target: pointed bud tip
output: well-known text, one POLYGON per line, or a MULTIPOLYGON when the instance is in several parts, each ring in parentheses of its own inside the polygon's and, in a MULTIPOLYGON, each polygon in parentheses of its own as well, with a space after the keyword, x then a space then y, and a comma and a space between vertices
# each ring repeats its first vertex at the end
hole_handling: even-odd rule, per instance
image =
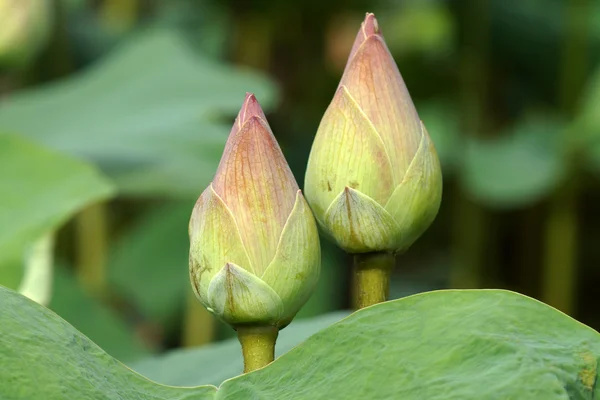
POLYGON ((262 109, 254 94, 247 91, 244 101, 237 118, 237 124, 239 129, 249 120, 254 117, 258 117, 266 121, 266 118, 262 109))
POLYGON ((354 56, 360 47, 371 38, 378 38, 381 40, 383 40, 379 26, 378 22, 373 13, 366 13, 364 21, 361 23, 361 27, 357 35, 351 50, 349 57, 349 61, 353 59, 354 56))
POLYGON ((362 24, 362 28, 365 38, 365 39, 373 35, 380 34, 379 26, 374 14, 372 13, 366 13, 365 19, 362 24))

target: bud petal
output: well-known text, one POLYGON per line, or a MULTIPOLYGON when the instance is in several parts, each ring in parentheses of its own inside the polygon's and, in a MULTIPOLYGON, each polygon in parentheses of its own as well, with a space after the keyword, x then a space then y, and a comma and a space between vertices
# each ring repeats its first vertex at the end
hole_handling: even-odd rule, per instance
POLYGON ((208 290, 208 301, 210 305, 209 309, 226 322, 232 325, 248 324, 269 325, 276 326, 283 312, 283 305, 278 295, 262 280, 244 269, 232 263, 227 263, 214 277, 210 283, 208 290))
POLYGON ((298 191, 295 205, 285 226, 279 243, 275 257, 263 275, 262 280, 266 283, 276 292, 283 302, 284 309, 282 325, 286 326, 311 295, 318 280, 320 272, 320 250, 318 230, 307 203, 300 191, 298 191))
POLYGON ((373 126, 361 111, 344 86, 340 87, 321 121, 308 162, 305 187, 307 197, 318 220, 322 223, 325 212, 335 198, 347 187, 357 189, 381 204, 385 204, 394 189, 391 164, 381 139, 373 126))
POLYGON ((208 287, 214 275, 228 262, 234 263, 253 272, 252 267, 246 252, 233 216, 223 201, 214 191, 211 184, 202 194, 195 205, 189 225, 190 241, 190 277, 195 294, 205 306, 209 306, 207 295, 208 287))
POLYGON ((269 264, 275 253, 281 232, 294 205, 298 186, 254 96, 248 94, 227 142, 223 155, 213 182, 214 190, 223 200, 235 217, 241 236, 256 274, 260 276, 269 264))
POLYGON ((438 212, 441 201, 442 191, 442 182, 441 169, 435 149, 423 124, 421 123, 423 133, 418 151, 408 169, 403 181, 395 190, 385 207, 392 216, 402 230, 400 241, 398 245, 400 250, 406 249, 430 226, 438 212))
POLYGON ((418 147, 420 136, 420 121, 412 100, 396 64, 385 43, 373 14, 367 14, 358 34, 339 86, 345 86, 351 95, 379 134, 384 143, 392 164, 395 182, 400 182, 418 147))
POLYGON ((362 253, 389 250, 395 248, 399 229, 392 217, 385 209, 372 199, 359 191, 350 188, 346 188, 332 204, 325 216, 325 225, 340 247, 349 253, 362 253))

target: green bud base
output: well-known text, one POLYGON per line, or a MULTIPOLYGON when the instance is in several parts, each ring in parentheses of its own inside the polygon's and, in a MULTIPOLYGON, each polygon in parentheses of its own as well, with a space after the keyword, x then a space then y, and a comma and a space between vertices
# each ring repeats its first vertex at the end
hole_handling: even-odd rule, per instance
POLYGON ((270 326, 262 327, 237 327, 238 338, 241 344, 244 361, 244 374, 266 366, 274 360, 274 353, 275 345, 279 330, 275 327, 270 326))
POLYGON ((392 253, 378 252, 376 253, 370 253, 358 254, 354 256, 354 268, 355 272, 354 277, 354 308, 360 309, 386 301, 389 294, 389 280, 391 271, 394 265, 395 257, 392 253))

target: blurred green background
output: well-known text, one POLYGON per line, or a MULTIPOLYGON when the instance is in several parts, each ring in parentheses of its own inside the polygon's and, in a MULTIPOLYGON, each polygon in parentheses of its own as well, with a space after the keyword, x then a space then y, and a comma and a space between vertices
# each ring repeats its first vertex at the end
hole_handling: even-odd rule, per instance
MULTIPOLYGON (((192 297, 187 270, 187 222, 195 200, 212 179, 232 122, 247 92, 255 92, 301 187, 312 138, 339 81, 351 46, 366 11, 374 12, 419 112, 434 141, 444 168, 444 202, 435 223, 407 253, 398 257, 391 288, 391 298, 442 288, 507 288, 538 298, 599 330, 600 238, 598 206, 600 199, 600 2, 589 0, 365 0, 336 1, 132 0, 0 0, 0 284, 16 289, 45 304, 117 358, 131 364, 172 349, 202 346, 231 337, 234 331, 213 319, 192 297)), ((350 308, 351 258, 324 242, 322 278, 318 289, 297 319, 282 335, 305 335, 345 314, 316 316, 350 308)), ((205 360, 224 356, 218 345, 210 345, 205 360)), ((194 382, 177 378, 156 377, 170 384, 194 382)), ((180 358, 200 354, 178 350, 180 358)))

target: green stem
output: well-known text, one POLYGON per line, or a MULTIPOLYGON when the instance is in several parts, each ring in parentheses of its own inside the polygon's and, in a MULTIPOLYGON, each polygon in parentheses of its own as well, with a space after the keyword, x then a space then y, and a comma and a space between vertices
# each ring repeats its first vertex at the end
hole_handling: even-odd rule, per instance
POLYGON ((105 0, 100 13, 104 20, 110 25, 118 31, 124 31, 131 28, 134 24, 136 22, 141 4, 140 4, 139 0, 105 0))
POLYGON ((75 220, 75 225, 77 237, 77 276, 79 281, 88 292, 99 298, 104 298, 107 294, 106 258, 108 249, 108 206, 104 203, 97 203, 90 206, 79 213, 75 220))
POLYGON ((46 306, 50 303, 52 291, 53 277, 53 252, 54 248, 55 232, 49 232, 34 243, 25 261, 25 268, 24 275, 19 288, 19 293, 33 300, 42 305, 46 306))
POLYGON ((215 319, 211 313, 200 303, 194 294, 190 290, 187 301, 186 314, 184 319, 183 334, 182 342, 184 347, 193 347, 207 344, 213 341, 215 334, 215 319))
POLYGON ((264 367, 274 360, 274 355, 275 345, 279 329, 268 325, 267 327, 237 327, 238 338, 241 344, 244 361, 244 374, 264 367))
POLYGON ((372 253, 358 254, 354 256, 355 279, 354 298, 354 307, 358 309, 363 308, 386 301, 389 294, 389 284, 390 274, 395 262, 395 256, 391 253, 377 252, 379 253, 372 253))
MULTIPOLYGON (((471 0, 460 3, 463 7, 460 11, 464 18, 460 66, 461 73, 459 99, 461 126, 465 143, 476 138, 485 137, 489 131, 486 123, 488 88, 489 43, 490 27, 490 0, 471 0)), ((484 286, 484 257, 488 243, 491 243, 487 226, 491 221, 490 215, 483 206, 472 201, 459 180, 456 194, 453 230, 454 252, 450 283, 452 288, 476 288, 484 286)), ((460 149, 467 149, 466 144, 460 149)))
POLYGON ((577 277, 577 186, 574 182, 564 187, 552 198, 546 224, 545 237, 544 236, 545 245, 544 274, 543 278, 542 297, 543 301, 568 314, 572 315, 575 308, 575 297, 577 277))
MULTIPOLYGON (((562 187, 555 193, 550 202, 544 240, 545 251, 542 299, 546 302, 572 316, 575 310, 577 277, 577 248, 578 216, 577 209, 579 186, 577 177, 580 147, 577 143, 569 142, 570 132, 568 129, 563 132, 565 147, 564 159, 567 166, 567 177, 562 187)), ((566 3, 565 23, 566 27, 563 48, 560 84, 561 104, 565 114, 574 114, 581 91, 584 84, 589 63, 589 37, 591 6, 590 0, 571 0, 566 3)))
POLYGON ((455 203, 455 215, 456 221, 453 227, 455 244, 453 251, 454 261, 450 276, 450 286, 453 288, 480 288, 485 286, 484 277, 483 264, 484 252, 490 240, 486 227, 489 223, 488 214, 483 207, 472 202, 464 196, 464 193, 458 191, 455 203))

